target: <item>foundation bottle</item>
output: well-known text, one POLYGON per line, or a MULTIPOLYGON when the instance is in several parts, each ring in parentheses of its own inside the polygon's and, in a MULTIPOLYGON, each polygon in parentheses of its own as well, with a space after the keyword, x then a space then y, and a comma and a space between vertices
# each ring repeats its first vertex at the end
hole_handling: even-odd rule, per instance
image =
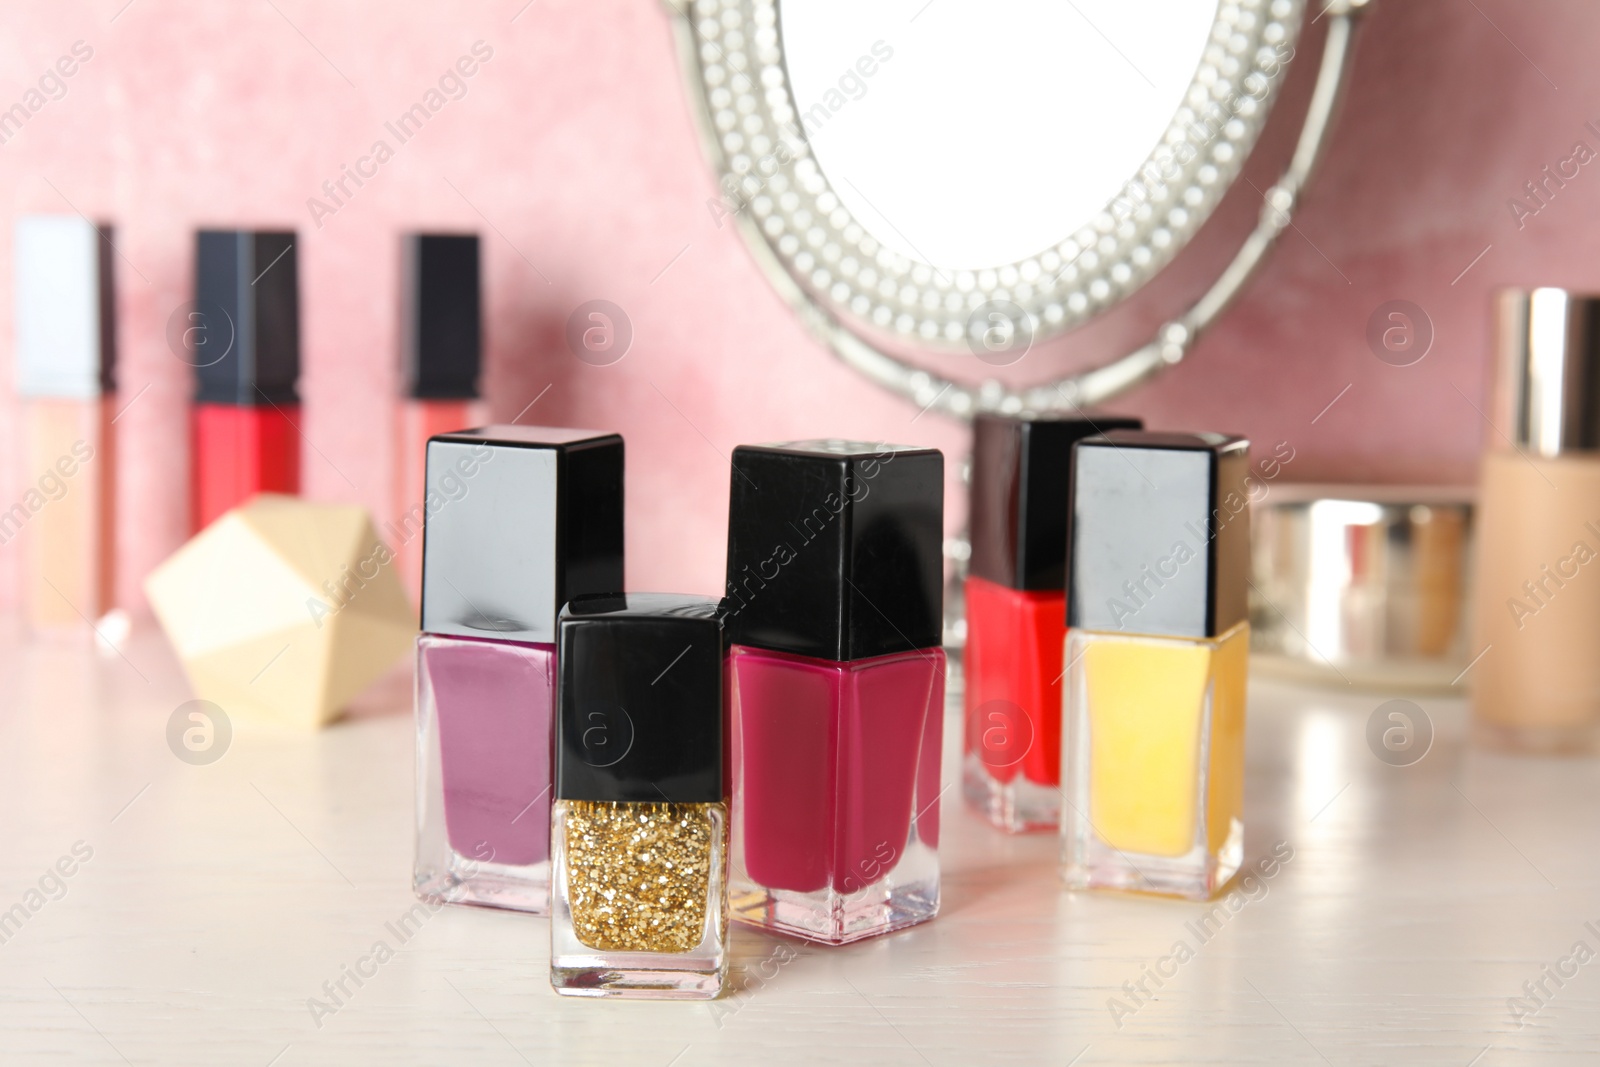
POLYGON ((1474 588, 1475 664, 1470 671, 1475 739, 1489 746, 1539 752, 1593 752, 1600 737, 1600 562, 1600 381, 1600 297, 1543 288, 1497 293, 1494 315, 1497 374, 1493 434, 1482 463, 1474 588))

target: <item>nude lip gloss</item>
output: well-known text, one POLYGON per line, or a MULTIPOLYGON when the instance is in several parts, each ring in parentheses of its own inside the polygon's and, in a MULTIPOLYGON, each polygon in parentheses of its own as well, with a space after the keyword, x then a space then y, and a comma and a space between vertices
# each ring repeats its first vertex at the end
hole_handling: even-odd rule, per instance
POLYGON ((197 392, 193 416, 193 520, 197 530, 257 492, 297 493, 300 483, 298 288, 294 232, 202 230, 197 233, 195 305, 186 350, 196 369, 197 392))
POLYGON ((558 610, 569 597, 619 589, 623 580, 623 441, 618 435, 585 430, 504 425, 436 436, 427 444, 427 504, 421 618, 416 670, 417 828, 414 889, 423 899, 484 905, 544 913, 549 907, 552 740, 558 610))
POLYGON ((1061 805, 1059 763, 1065 616, 1065 557, 1070 464, 1074 442, 1108 429, 1140 429, 1140 420, 1117 417, 1028 419, 986 414, 975 418, 970 502, 971 560, 965 588, 969 633, 962 658, 965 678, 963 786, 966 801, 999 828, 1009 832, 1056 828, 1061 805))
POLYGON ((829 440, 737 448, 733 456, 725 608, 729 633, 735 812, 730 899, 735 919, 825 943, 843 944, 933 918, 939 906, 938 828, 945 659, 941 646, 943 454, 934 449, 829 440))
POLYGON ((395 489, 393 534, 400 545, 401 573, 414 597, 420 595, 422 529, 425 510, 425 443, 433 436, 482 424, 483 414, 479 385, 481 358, 480 238, 472 234, 412 234, 402 237, 401 325, 401 394, 396 417, 395 489))
POLYGON ((1113 431, 1076 445, 1069 530, 1067 671, 1063 717, 1063 874, 1069 887, 1137 890, 1206 900, 1232 877, 1242 860, 1245 709, 1249 637, 1247 587, 1250 559, 1248 440, 1225 435, 1113 431))
POLYGON ((573 598, 562 611, 559 627, 560 678, 556 730, 556 801, 550 824, 553 865, 550 974, 552 986, 563 995, 709 1000, 721 992, 728 969, 727 842, 728 828, 724 700, 725 638, 715 599, 659 592, 573 598))
POLYGON ((115 313, 109 229, 76 216, 24 216, 15 223, 15 247, 17 388, 23 405, 25 493, 0 516, 0 546, 20 537, 27 546, 24 591, 28 621, 36 632, 85 632, 113 606, 115 481, 114 418, 115 313))

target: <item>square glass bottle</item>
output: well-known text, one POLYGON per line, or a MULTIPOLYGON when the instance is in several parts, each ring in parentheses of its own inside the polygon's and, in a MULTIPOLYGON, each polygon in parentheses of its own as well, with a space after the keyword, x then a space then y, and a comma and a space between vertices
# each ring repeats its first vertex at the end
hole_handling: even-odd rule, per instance
POLYGON ((1140 427, 1140 420, 1120 417, 1029 419, 987 414, 975 418, 969 520, 972 554, 965 590, 968 628, 964 652, 964 718, 963 792, 968 803, 998 828, 1010 832, 1058 828, 1061 803, 1059 769, 1065 615, 1065 550, 1069 472, 1074 442, 1105 430, 1140 427))
POLYGON ((549 906, 550 864, 549 843, 557 616, 568 597, 621 586, 623 578, 623 441, 618 435, 561 428, 495 426, 432 437, 426 447, 427 480, 422 609, 416 673, 417 835, 414 889, 424 900, 496 906, 545 914, 549 906))
POLYGON ((560 618, 555 803, 551 819, 552 864, 551 985, 562 995, 708 1000, 720 994, 727 977, 727 871, 728 811, 724 753, 725 713, 723 694, 726 646, 717 603, 708 597, 636 593, 578 598, 567 605, 560 618))
POLYGON ((725 610, 729 632, 734 785, 732 907, 739 921, 825 943, 842 944, 932 919, 939 906, 938 836, 945 663, 941 635, 943 458, 938 450, 831 440, 739 448, 734 452, 725 610))
POLYGON ((1245 696, 1249 633, 1246 590, 1249 559, 1248 441, 1223 435, 1115 431, 1081 441, 1075 449, 1068 539, 1067 672, 1063 713, 1063 860, 1065 880, 1071 888, 1113 888, 1208 899, 1232 877, 1241 863, 1245 696))

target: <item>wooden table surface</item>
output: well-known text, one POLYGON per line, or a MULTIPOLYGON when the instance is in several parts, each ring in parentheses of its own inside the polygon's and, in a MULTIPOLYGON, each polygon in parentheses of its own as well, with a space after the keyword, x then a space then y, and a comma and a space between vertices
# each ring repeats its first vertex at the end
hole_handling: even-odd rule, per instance
MULTIPOLYGON (((1205 905, 1061 890, 1054 836, 998 836, 946 792, 943 914, 931 924, 839 950, 786 941, 735 927, 732 996, 709 1005, 559 999, 547 986, 547 920, 476 908, 442 908, 402 942, 390 928, 411 907, 412 771, 409 674, 399 670, 366 694, 348 720, 315 736, 238 725, 225 756, 208 766, 181 762, 167 744, 168 719, 189 694, 159 634, 138 634, 121 655, 0 638, 0 1064, 584 1064, 655 1067, 707 1064, 1443 1064, 1594 1064, 1600 1057, 1600 851, 1595 848, 1600 762, 1506 757, 1466 748, 1462 700, 1418 698, 1437 735, 1425 759, 1404 768, 1380 761, 1366 743, 1368 717, 1389 695, 1252 680, 1248 754, 1246 861, 1290 857, 1205 921, 1205 905), (394 950, 329 1013, 309 1005, 382 941, 394 950)), ((956 775, 956 717, 947 719, 946 781, 956 775)))

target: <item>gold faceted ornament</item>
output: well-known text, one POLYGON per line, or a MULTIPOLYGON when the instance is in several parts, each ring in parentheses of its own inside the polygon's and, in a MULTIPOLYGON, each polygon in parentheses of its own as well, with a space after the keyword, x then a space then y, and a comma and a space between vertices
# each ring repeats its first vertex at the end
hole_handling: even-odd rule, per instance
POLYGON ((413 645, 416 629, 413 612, 394 567, 392 550, 379 537, 367 512, 361 507, 309 502, 280 494, 260 494, 215 520, 158 567, 145 582, 145 592, 186 673, 196 697, 217 703, 229 714, 306 728, 323 727, 413 645))

